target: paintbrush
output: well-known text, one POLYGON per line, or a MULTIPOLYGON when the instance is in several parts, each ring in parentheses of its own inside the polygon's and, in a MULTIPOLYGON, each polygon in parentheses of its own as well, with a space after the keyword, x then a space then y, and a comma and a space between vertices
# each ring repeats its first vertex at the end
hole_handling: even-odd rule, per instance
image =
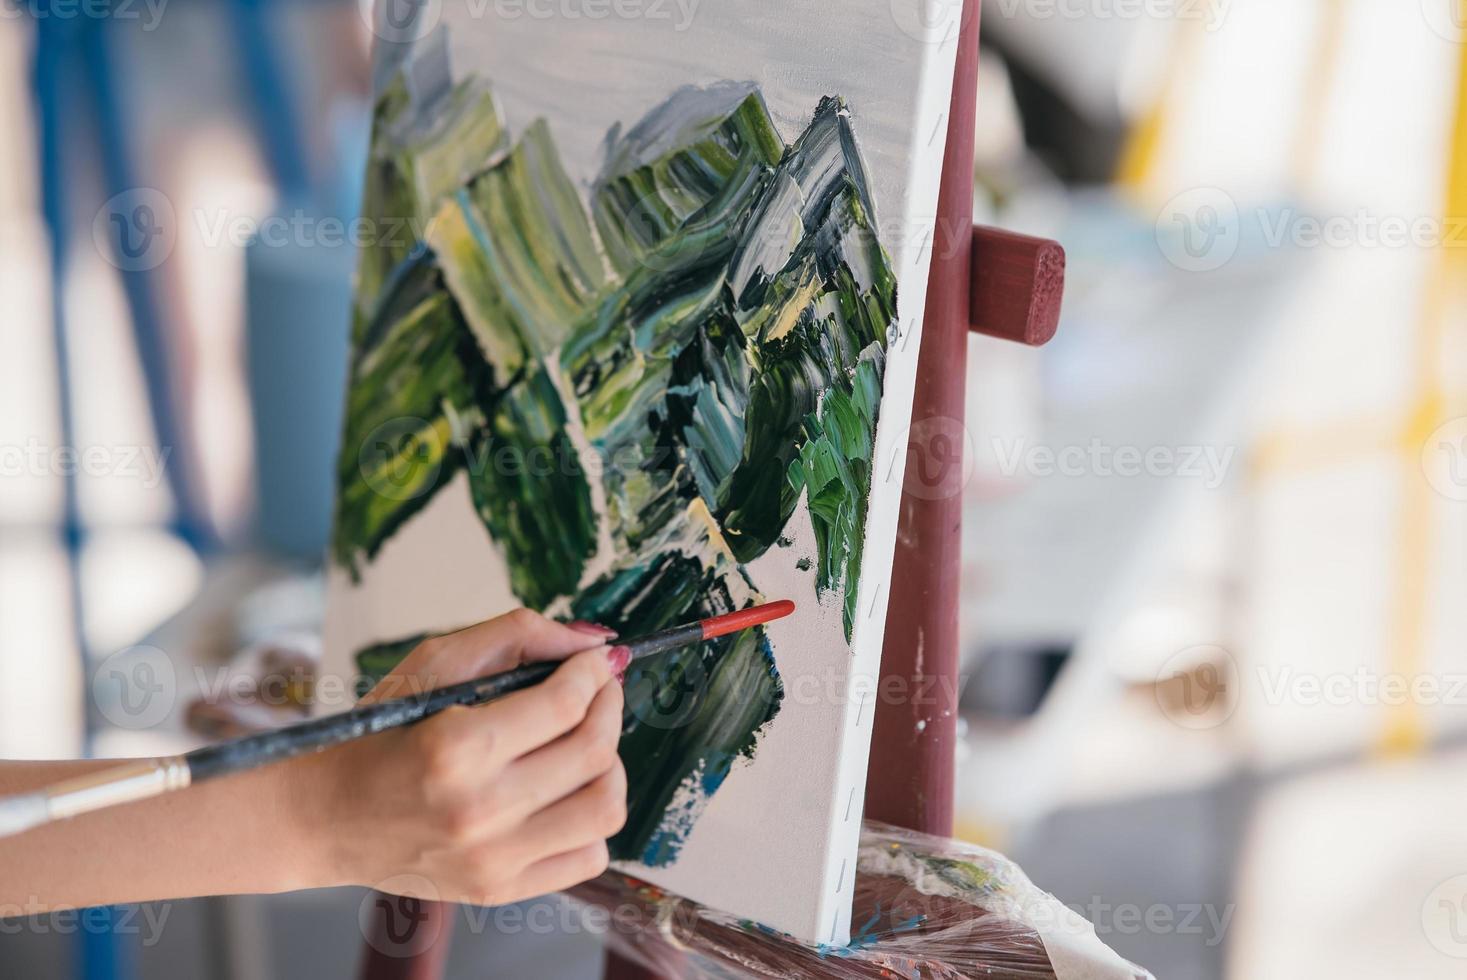
MULTIPOLYGON (((407 697, 356 708, 350 711, 160 759, 136 760, 61 782, 41 790, 0 798, 0 837, 14 835, 46 823, 188 787, 192 784, 308 753, 316 752, 382 731, 415 723, 451 707, 480 705, 542 682, 560 665, 556 660, 529 664, 504 672, 407 697)), ((795 608, 792 601, 780 600, 656 632, 618 644, 630 649, 628 664, 658 654, 758 626, 789 615, 795 608)))

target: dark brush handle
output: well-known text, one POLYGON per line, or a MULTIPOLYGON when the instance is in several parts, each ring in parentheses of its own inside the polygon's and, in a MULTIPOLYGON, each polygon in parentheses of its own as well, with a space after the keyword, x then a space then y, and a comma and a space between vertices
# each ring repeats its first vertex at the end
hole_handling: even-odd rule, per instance
POLYGON ((526 665, 500 674, 456 684, 420 694, 353 709, 346 712, 196 750, 185 754, 193 783, 218 776, 322 750, 377 732, 412 724, 451 707, 480 705, 541 682, 557 669, 559 662, 545 662, 526 665))

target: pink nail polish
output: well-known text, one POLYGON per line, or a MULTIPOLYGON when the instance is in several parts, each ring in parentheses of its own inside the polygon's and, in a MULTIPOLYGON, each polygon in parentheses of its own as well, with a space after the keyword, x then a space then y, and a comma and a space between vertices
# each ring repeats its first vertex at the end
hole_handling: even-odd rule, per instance
POLYGON ((617 635, 616 631, 602 625, 581 620, 577 620, 564 624, 569 628, 586 635, 602 638, 610 638, 617 635))
POLYGON ((610 649, 607 654, 609 664, 613 673, 617 678, 621 679, 631 659, 631 649, 621 644, 610 649))

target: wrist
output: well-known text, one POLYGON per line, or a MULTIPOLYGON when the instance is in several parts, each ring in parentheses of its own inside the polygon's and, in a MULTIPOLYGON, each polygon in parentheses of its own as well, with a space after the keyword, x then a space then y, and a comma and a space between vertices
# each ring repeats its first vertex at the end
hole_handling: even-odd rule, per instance
POLYGON ((335 752, 323 752, 289 759, 269 768, 274 774, 274 811, 279 817, 279 826, 274 829, 280 841, 278 892, 352 884, 346 871, 339 841, 333 836, 332 828, 341 826, 334 811, 341 805, 333 765, 335 752))

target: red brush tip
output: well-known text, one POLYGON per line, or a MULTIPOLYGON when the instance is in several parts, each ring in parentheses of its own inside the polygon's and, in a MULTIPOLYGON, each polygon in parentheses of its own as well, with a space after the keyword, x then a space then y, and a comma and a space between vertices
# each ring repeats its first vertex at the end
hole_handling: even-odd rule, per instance
POLYGON ((788 616, 795 611, 795 604, 789 600, 778 600, 703 620, 702 623, 704 640, 733 633, 788 616))

